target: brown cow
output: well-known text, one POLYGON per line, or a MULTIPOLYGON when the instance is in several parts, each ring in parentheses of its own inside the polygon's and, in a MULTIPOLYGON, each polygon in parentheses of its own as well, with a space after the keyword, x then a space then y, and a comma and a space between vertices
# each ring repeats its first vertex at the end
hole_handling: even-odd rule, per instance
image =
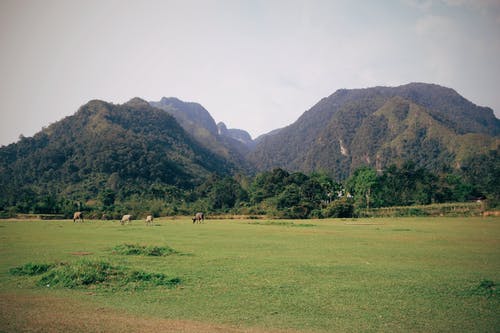
POLYGON ((204 214, 200 212, 198 212, 198 214, 197 212, 193 218, 192 217, 193 224, 196 223, 200 223, 204 221, 204 214))
POLYGON ((77 219, 78 220, 82 222, 84 222, 83 213, 81 212, 75 212, 73 218, 74 223, 75 223, 77 219))

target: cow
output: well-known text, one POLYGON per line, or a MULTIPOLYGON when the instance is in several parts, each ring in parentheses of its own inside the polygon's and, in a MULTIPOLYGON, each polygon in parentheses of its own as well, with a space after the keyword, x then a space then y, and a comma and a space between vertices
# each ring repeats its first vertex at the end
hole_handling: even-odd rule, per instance
POLYGON ((498 217, 496 216, 500 216, 500 211, 484 211, 482 214, 483 217, 493 216, 498 217))
POLYGON ((204 214, 200 212, 198 212, 198 214, 197 212, 193 218, 192 217, 193 224, 196 223, 200 223, 204 221, 204 214))
POLYGON ((84 222, 83 213, 81 212, 75 212, 73 216, 73 218, 74 224, 77 220, 83 222, 84 222))
POLYGON ((153 217, 152 215, 148 215, 146 218, 146 225, 152 225, 153 223, 154 218, 153 217))
POLYGON ((132 215, 130 215, 126 214, 128 215, 123 215, 122 220, 121 218, 120 224, 123 225, 126 223, 124 222, 130 223, 132 219, 132 215))

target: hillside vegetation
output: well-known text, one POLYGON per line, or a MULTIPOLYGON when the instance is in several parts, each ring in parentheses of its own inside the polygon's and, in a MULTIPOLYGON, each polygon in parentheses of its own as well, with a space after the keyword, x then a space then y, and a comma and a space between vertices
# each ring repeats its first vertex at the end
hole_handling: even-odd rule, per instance
POLYGON ((19 211, 32 210, 38 205, 50 207, 64 199, 72 210, 75 202, 85 203, 99 198, 107 205, 117 200, 129 198, 135 194, 155 196, 159 191, 164 194, 194 188, 213 175, 228 175, 234 166, 228 161, 211 152, 186 133, 173 117, 141 100, 134 99, 122 105, 115 105, 101 101, 92 101, 81 107, 78 112, 48 127, 31 138, 22 138, 19 142, 0 149, 0 186, 2 190, 0 201, 2 206, 17 206, 19 211))
POLYGON ((279 167, 302 172, 324 171, 336 179, 345 179, 361 166, 369 166, 381 171, 393 164, 401 165, 409 160, 433 172, 439 172, 445 167, 459 168, 465 160, 500 148, 500 122, 489 108, 479 107, 468 101, 451 89, 429 84, 415 83, 394 88, 384 87, 350 90, 339 90, 327 98, 323 99, 305 113, 294 123, 274 134, 265 136, 249 156, 250 160, 261 170, 279 167))
POLYGON ((159 102, 150 102, 151 105, 165 111, 174 117, 184 129, 188 133, 200 144, 222 158, 227 160, 245 172, 249 172, 251 168, 245 157, 252 145, 252 141, 249 134, 242 130, 228 130, 224 124, 218 125, 207 110, 198 103, 186 102, 180 100, 176 98, 169 98, 163 97, 159 102), (240 140, 244 138, 247 140, 240 140))

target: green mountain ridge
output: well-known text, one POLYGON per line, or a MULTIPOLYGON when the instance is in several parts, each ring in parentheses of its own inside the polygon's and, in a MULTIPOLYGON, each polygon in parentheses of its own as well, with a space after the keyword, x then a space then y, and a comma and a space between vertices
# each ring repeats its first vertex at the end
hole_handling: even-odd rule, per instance
POLYGON ((232 164, 243 171, 247 172, 252 169, 245 157, 249 152, 252 145, 252 141, 249 134, 245 131, 241 130, 231 130, 221 131, 219 127, 208 111, 201 104, 190 102, 185 102, 175 98, 168 98, 164 97, 158 102, 153 101, 148 102, 153 106, 163 110, 177 119, 180 125, 200 144, 222 158, 229 160, 232 164), (251 139, 248 141, 242 141, 238 135, 246 135, 251 139))
POLYGON ((500 121, 495 117, 491 109, 477 106, 467 100, 451 89, 431 84, 414 83, 398 87, 379 87, 349 90, 343 89, 320 101, 300 117, 297 121, 274 134, 263 137, 248 157, 259 170, 268 170, 277 167, 282 167, 289 170, 306 172, 323 171, 338 179, 345 179, 358 167, 365 165, 380 169, 410 160, 432 171, 437 171, 445 165, 459 167, 462 160, 492 150, 497 150, 499 146, 500 121))
POLYGON ((144 190, 155 184, 180 188, 191 188, 198 185, 214 174, 229 175, 234 166, 197 143, 177 122, 174 117, 161 110, 151 107, 146 101, 136 98, 124 104, 116 105, 97 100, 91 101, 83 106, 73 115, 51 125, 31 138, 24 138, 16 143, 0 148, 0 186, 3 190, 2 200, 13 200, 17 196, 44 194, 65 195, 69 198, 85 201, 96 196, 105 189, 113 190, 117 195, 129 196, 135 191, 144 190))

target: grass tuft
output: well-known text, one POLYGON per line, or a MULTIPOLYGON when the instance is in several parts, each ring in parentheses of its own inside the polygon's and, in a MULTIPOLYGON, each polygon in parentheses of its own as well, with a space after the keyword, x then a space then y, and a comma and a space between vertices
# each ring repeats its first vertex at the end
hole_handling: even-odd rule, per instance
POLYGON ((40 264, 28 263, 24 265, 12 268, 9 271, 11 275, 21 276, 26 275, 30 276, 37 275, 47 272, 52 266, 53 265, 47 264, 40 264))
POLYGON ((49 265, 43 264, 29 264, 11 269, 11 274, 16 275, 36 275, 32 272, 38 272, 35 274, 43 274, 36 284, 40 286, 72 288, 109 288, 113 289, 118 288, 126 290, 129 289, 145 289, 151 286, 159 286, 174 287, 181 283, 181 279, 177 277, 173 278, 168 278, 165 274, 131 270, 125 267, 114 266, 109 263, 101 261, 97 261, 81 260, 74 263, 62 263, 49 265), (26 267, 38 267, 38 269, 29 269, 26 267))
POLYGON ((109 282, 114 277, 119 275, 120 270, 105 262, 95 262, 84 260, 71 264, 61 263, 57 265, 41 278, 38 284, 44 286, 59 286, 67 288, 75 288, 85 286, 97 285, 109 282))
POLYGON ((181 283, 181 278, 175 278, 169 279, 164 274, 158 273, 150 273, 142 271, 131 271, 127 276, 126 280, 128 283, 147 282, 152 284, 156 286, 167 286, 172 287, 177 285, 181 283))
POLYGON ((485 296, 488 298, 492 297, 499 294, 498 290, 497 289, 497 285, 494 281, 490 280, 483 279, 479 284, 471 289, 471 293, 472 295, 481 296, 485 296))
POLYGON ((168 246, 147 246, 135 244, 123 244, 113 247, 113 253, 123 255, 133 255, 156 256, 166 256, 175 254, 179 254, 179 252, 175 250, 168 246))

